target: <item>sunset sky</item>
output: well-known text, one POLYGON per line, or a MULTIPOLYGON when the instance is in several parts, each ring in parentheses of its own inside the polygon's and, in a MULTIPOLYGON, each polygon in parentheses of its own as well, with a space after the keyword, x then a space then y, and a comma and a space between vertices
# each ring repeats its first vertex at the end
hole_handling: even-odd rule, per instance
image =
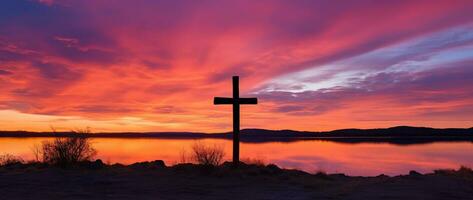
POLYGON ((382 1, 252 0, 231 1, 221 0, 208 1, 148 0, 121 1, 89 0, 1 0, 0 5, 0 130, 49 131, 52 126, 60 131, 88 127, 97 132, 128 131, 191 131, 218 132, 231 130, 231 106, 213 106, 213 96, 231 96, 231 75, 240 75, 241 97, 259 97, 259 104, 242 106, 242 128, 290 129, 315 131, 348 128, 370 128, 402 125, 440 127, 473 127, 473 0, 382 1))

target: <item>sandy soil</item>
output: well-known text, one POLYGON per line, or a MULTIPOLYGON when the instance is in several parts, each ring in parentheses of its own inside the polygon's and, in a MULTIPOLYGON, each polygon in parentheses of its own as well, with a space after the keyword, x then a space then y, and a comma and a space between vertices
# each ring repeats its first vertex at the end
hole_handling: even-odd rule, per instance
POLYGON ((383 176, 371 177, 350 177, 338 174, 328 175, 320 173, 315 175, 293 170, 282 170, 273 165, 267 166, 244 165, 238 169, 234 169, 227 164, 217 168, 209 168, 188 164, 183 164, 171 167, 164 167, 158 162, 152 162, 123 166, 119 165, 107 166, 94 164, 68 169, 34 165, 20 165, 5 167, 0 167, 0 199, 361 199, 473 199, 473 173, 471 169, 449 170, 442 170, 435 173, 422 175, 414 172, 408 175, 392 177, 383 176))

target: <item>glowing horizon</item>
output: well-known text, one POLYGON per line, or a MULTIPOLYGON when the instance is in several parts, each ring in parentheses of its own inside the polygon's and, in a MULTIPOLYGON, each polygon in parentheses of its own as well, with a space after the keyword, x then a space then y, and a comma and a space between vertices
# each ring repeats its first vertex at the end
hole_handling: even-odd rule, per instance
POLYGON ((0 130, 49 131, 51 126, 61 130, 89 127, 96 132, 175 131, 218 132, 231 130, 231 107, 217 107, 212 104, 213 96, 231 96, 231 75, 239 75, 242 96, 258 97, 259 105, 242 107, 241 128, 286 129, 320 131, 348 128, 376 128, 403 125, 441 128, 450 127, 473 128, 473 1, 403 1, 374 3, 367 1, 346 2, 342 4, 330 1, 220 1, 208 2, 186 1, 151 1, 127 2, 51 0, 6 0, 0 7, 0 130))

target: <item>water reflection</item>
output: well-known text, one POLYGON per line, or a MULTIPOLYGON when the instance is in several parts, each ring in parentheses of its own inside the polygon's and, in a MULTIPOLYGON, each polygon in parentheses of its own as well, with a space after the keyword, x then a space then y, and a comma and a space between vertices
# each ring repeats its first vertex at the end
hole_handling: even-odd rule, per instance
MULTIPOLYGON (((473 142, 443 142, 402 146, 383 143, 365 143, 351 144, 312 140, 286 143, 277 142, 259 143, 241 143, 241 157, 261 159, 268 163, 273 163, 286 168, 296 168, 311 172, 320 170, 332 173, 343 173, 351 175, 378 175, 383 173, 390 175, 406 174, 411 170, 416 170, 422 172, 428 172, 440 168, 457 168, 462 165, 473 167, 473 142)), ((129 164, 134 162, 159 159, 163 160, 168 164, 174 164, 180 162, 183 151, 189 152, 194 140, 158 139, 127 139, 95 138, 91 141, 98 152, 98 158, 101 158, 104 162, 129 164)), ((32 147, 49 138, 0 138, 0 154, 7 153, 22 157, 26 160, 33 159, 32 147)), ((224 146, 227 160, 231 160, 231 140, 203 139, 202 142, 217 144, 224 146)))

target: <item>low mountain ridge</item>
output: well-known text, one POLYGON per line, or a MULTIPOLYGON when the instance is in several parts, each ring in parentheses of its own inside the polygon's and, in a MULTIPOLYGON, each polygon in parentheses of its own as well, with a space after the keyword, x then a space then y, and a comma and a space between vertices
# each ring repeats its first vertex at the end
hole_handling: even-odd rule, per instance
MULTIPOLYGON (((419 144, 424 143, 462 141, 473 142, 473 128, 451 128, 441 129, 422 127, 396 126, 398 127, 370 129, 343 129, 331 131, 318 132, 287 130, 248 129, 241 130, 240 141, 250 143, 279 142, 291 142, 307 140, 320 140, 344 143, 362 143, 366 142, 387 143, 401 145, 419 144)), ((87 137, 100 138, 150 138, 173 139, 202 139, 206 138, 221 139, 233 139, 233 132, 217 133, 181 132, 147 132, 143 133, 131 132, 121 132, 119 133, 93 133, 82 135, 87 137)), ((70 137, 78 135, 72 132, 38 132, 16 131, 0 131, 0 137, 70 137)))

